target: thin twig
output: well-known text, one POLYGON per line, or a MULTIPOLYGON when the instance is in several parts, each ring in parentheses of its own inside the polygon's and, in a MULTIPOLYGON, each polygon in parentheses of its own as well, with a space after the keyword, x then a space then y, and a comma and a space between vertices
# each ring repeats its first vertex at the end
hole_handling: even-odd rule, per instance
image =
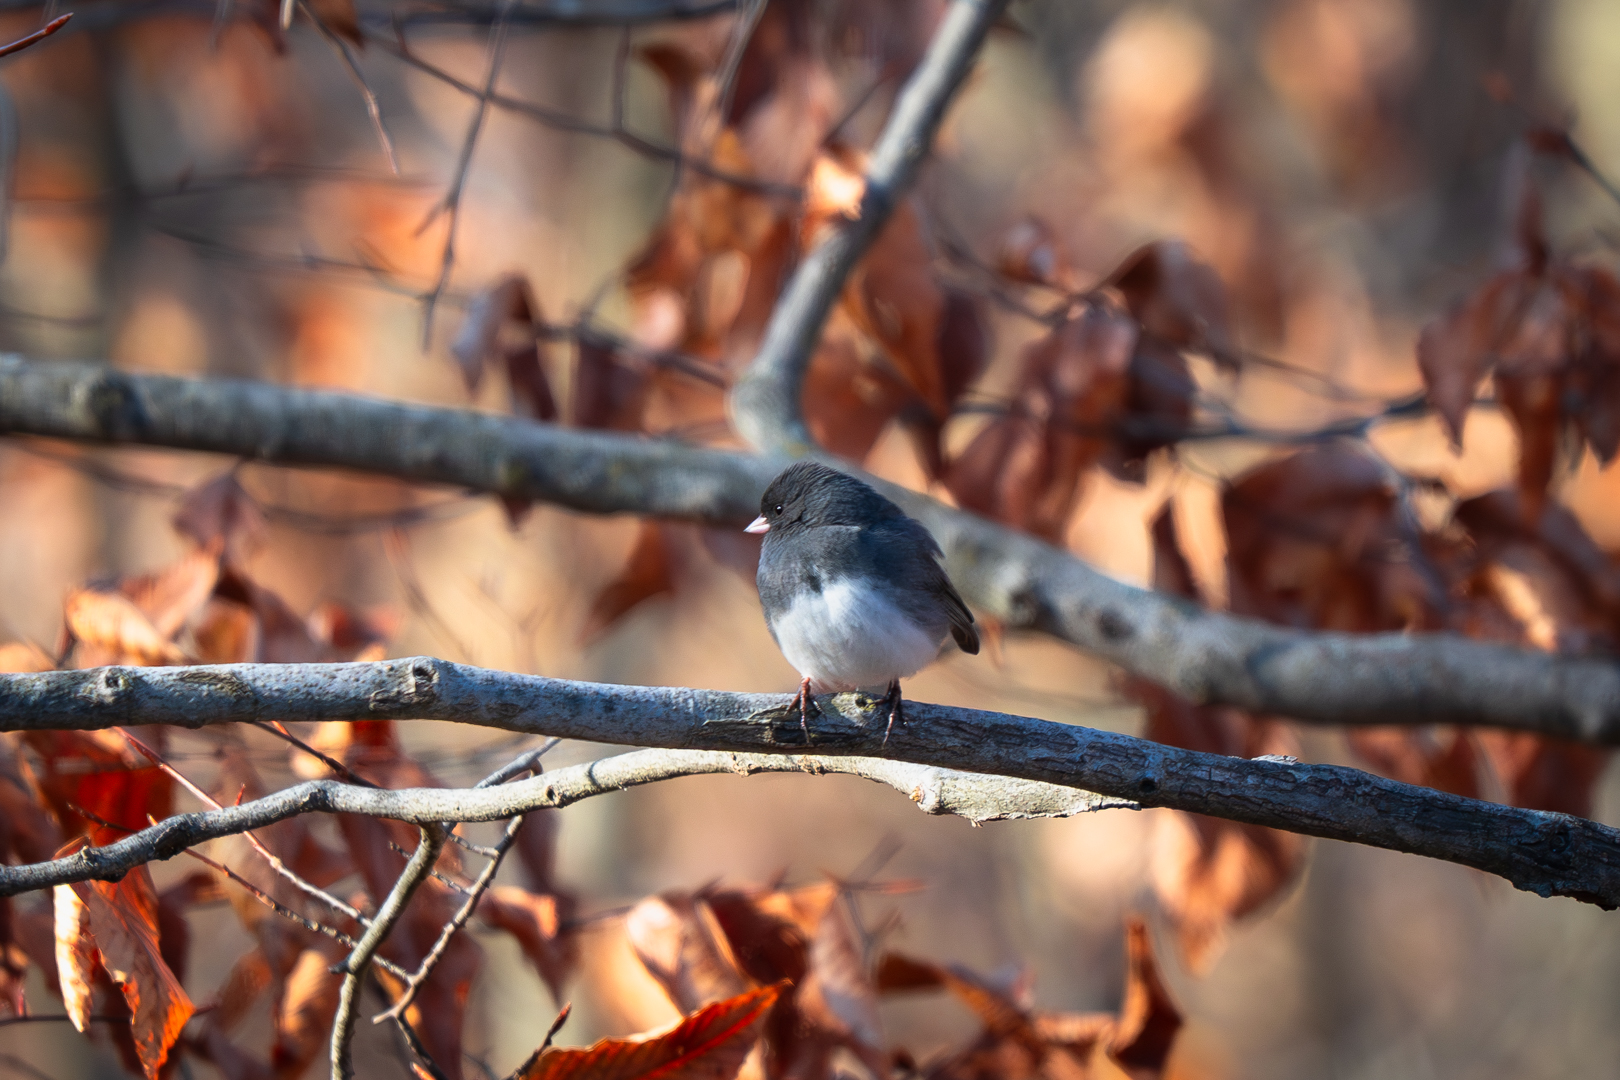
MULTIPOLYGON (((183 853, 225 875, 245 889, 260 902, 278 914, 312 932, 319 933, 347 947, 354 948, 357 944, 357 940, 342 931, 310 918, 279 902, 248 879, 224 864, 212 859, 189 847, 183 853)), ((377 957, 376 961, 381 967, 400 978, 407 978, 410 972, 385 958, 377 957)))
POLYGON ((858 217, 833 226, 798 266, 772 312, 755 359, 734 388, 731 399, 732 414, 740 434, 755 448, 800 457, 816 448, 802 411, 803 378, 824 326, 848 276, 882 230, 913 183, 955 93, 970 70, 982 42, 1007 6, 1007 0, 952 0, 921 61, 901 90, 889 119, 871 152, 858 217))
MULTIPOLYGON (((303 0, 297 0, 325 39, 342 60, 361 93, 370 119, 392 172, 396 177, 402 174, 394 143, 383 118, 378 98, 361 68, 358 60, 348 42, 330 28, 311 5, 303 0)), ((290 8, 294 0, 283 0, 283 19, 290 19, 290 8)))
POLYGON ((43 28, 27 36, 0 47, 0 57, 13 54, 36 44, 60 30, 73 18, 73 13, 69 12, 57 17, 51 21, 43 28))
MULTIPOLYGON (((351 905, 302 877, 285 864, 282 859, 269 850, 252 831, 245 831, 243 835, 254 849, 264 858, 275 872, 297 888, 364 926, 370 925, 367 917, 351 905)), ((222 809, 222 805, 210 795, 166 762, 161 756, 124 728, 116 726, 113 730, 156 766, 185 788, 195 797, 214 809, 222 809)))
POLYGON ((388 1010, 373 1017, 373 1023, 379 1023, 403 1013, 414 1001, 421 987, 430 976, 445 952, 452 937, 463 928, 494 879, 506 854, 525 820, 521 815, 511 819, 491 858, 470 889, 462 906, 442 929, 439 937, 416 971, 408 979, 401 995, 388 1010))
MULTIPOLYGON (((771 198, 796 202, 804 196, 802 187, 729 172, 706 160, 691 157, 679 149, 656 143, 631 131, 618 121, 605 125, 571 116, 532 102, 498 93, 490 96, 487 102, 493 107, 522 116, 559 131, 616 142, 641 156, 670 163, 679 171, 688 171, 716 181, 771 198)), ((372 37, 367 40, 412 67, 469 96, 480 96, 478 88, 421 58, 395 41, 372 37)), ((615 109, 615 114, 622 114, 621 107, 615 109)))
POLYGON ((350 1050, 355 1024, 355 1014, 362 980, 378 949, 384 942, 403 913, 410 898, 426 879, 445 842, 445 830, 435 822, 420 825, 420 839, 417 849, 379 909, 371 925, 347 957, 333 968, 344 975, 331 1037, 330 1056, 332 1075, 336 1080, 351 1080, 353 1073, 350 1050))
POLYGON ((448 284, 455 260, 455 242, 464 190, 472 159, 499 77, 506 44, 508 25, 504 16, 514 0, 504 0, 501 14, 491 28, 488 68, 484 86, 467 129, 450 186, 441 202, 418 229, 419 234, 441 213, 447 214, 448 219, 438 275, 431 289, 424 298, 422 342, 425 350, 430 341, 435 308, 448 284))

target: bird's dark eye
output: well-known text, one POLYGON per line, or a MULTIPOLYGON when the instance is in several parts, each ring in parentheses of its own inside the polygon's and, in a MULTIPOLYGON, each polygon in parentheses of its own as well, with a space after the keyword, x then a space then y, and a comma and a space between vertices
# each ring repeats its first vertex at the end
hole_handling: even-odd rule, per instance
POLYGON ((784 508, 784 504, 777 504, 774 508, 774 513, 778 515, 782 513, 784 508))

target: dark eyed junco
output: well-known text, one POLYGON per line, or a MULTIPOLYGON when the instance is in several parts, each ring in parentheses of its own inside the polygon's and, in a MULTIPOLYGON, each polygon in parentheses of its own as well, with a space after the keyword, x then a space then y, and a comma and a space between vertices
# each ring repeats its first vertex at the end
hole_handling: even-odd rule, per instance
POLYGON ((768 626, 781 651, 803 677, 796 699, 807 739, 811 693, 886 686, 890 712, 885 742, 901 712, 900 682, 936 659, 948 635, 965 653, 976 654, 980 647, 973 617, 939 563, 942 551, 927 529, 870 486, 853 477, 813 462, 798 462, 774 479, 761 500, 761 513, 745 531, 765 534, 756 580, 768 626))

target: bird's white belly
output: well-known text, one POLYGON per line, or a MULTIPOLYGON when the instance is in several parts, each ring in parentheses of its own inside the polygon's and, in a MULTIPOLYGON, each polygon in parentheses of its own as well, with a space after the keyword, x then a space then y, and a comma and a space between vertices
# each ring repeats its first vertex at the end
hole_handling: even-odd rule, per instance
POLYGON ((805 593, 771 624, 783 656, 803 675, 813 680, 818 690, 830 691, 882 686, 895 679, 909 677, 936 658, 943 637, 933 639, 894 604, 874 589, 859 590, 848 579, 828 583, 820 593, 805 593))

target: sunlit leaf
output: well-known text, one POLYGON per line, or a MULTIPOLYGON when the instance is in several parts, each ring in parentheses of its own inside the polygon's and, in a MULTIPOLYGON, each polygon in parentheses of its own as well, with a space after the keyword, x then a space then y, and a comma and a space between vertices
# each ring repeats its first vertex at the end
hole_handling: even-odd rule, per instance
POLYGON ((732 1080, 758 1037, 760 1027, 784 988, 779 984, 758 988, 706 1006, 661 1031, 623 1039, 604 1039, 585 1049, 546 1048, 538 1052, 514 1072, 509 1080, 704 1080, 732 1080))

